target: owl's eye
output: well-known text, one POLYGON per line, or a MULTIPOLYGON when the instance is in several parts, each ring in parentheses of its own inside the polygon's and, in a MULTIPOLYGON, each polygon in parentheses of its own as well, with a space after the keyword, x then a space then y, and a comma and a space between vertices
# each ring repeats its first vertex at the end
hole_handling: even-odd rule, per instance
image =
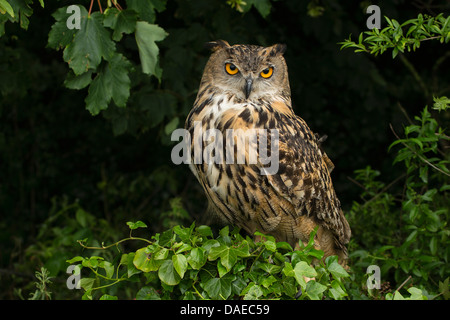
POLYGON ((266 79, 271 77, 273 73, 273 67, 268 67, 270 68, 267 68, 261 71, 260 75, 262 76, 260 77, 266 78, 266 79))
POLYGON ((230 63, 226 63, 225 65, 225 69, 228 74, 233 75, 237 74, 239 71, 238 69, 234 64, 230 63))

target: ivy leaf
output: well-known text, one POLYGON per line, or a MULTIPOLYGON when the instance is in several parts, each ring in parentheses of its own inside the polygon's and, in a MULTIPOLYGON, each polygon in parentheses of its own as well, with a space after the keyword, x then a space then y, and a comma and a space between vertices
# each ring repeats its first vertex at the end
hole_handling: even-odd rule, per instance
POLYGON ((161 281, 166 284, 172 286, 177 285, 181 280, 181 278, 179 274, 176 269, 172 260, 164 260, 158 271, 158 276, 161 281))
POLYGON ((211 248, 208 258, 211 260, 214 260, 220 257, 221 264, 228 270, 226 271, 230 271, 233 266, 234 266, 238 259, 238 255, 236 250, 225 245, 221 244, 220 246, 211 248))
POLYGON ((96 69, 99 65, 103 57, 106 60, 111 59, 115 51, 115 46, 108 31, 103 27, 103 14, 96 12, 92 13, 90 17, 88 17, 88 13, 84 7, 80 5, 81 21, 81 29, 76 32, 73 42, 68 45, 64 51, 63 57, 77 76, 91 69, 96 69))
POLYGON ((152 254, 147 253, 147 249, 146 247, 138 250, 136 252, 133 259, 133 263, 136 268, 144 272, 149 272, 158 270, 161 265, 163 260, 156 260, 150 255, 152 254))
POLYGON ((306 292, 306 294, 313 300, 321 300, 323 295, 322 293, 327 289, 327 286, 323 285, 319 283, 314 280, 312 280, 307 283, 306 292))
POLYGON ((136 29, 135 36, 139 51, 142 68, 143 73, 156 76, 160 81, 162 70, 157 66, 158 60, 159 49, 155 42, 163 40, 168 34, 162 28, 157 25, 148 23, 144 21, 138 21, 136 24, 136 29))
POLYGON ((187 260, 185 256, 181 254, 176 254, 172 256, 172 261, 175 269, 181 278, 183 278, 185 273, 187 269, 187 260))
POLYGON ((337 259, 333 260, 329 260, 329 261, 333 261, 329 264, 328 269, 331 274, 332 274, 334 279, 339 279, 342 277, 349 277, 349 275, 345 269, 338 263, 337 259))
POLYGON ((225 276, 221 278, 213 278, 209 280, 205 283, 203 287, 208 294, 212 299, 220 300, 224 299, 225 301, 231 294, 231 282, 233 278, 226 276, 225 276))
POLYGON ((134 230, 138 228, 146 228, 147 226, 144 222, 140 221, 136 221, 138 222, 127 222, 127 224, 131 230, 134 230))
POLYGON ((128 74, 131 68, 131 64, 125 57, 120 54, 115 54, 109 63, 103 65, 89 87, 88 95, 85 101, 86 103, 86 108, 90 111, 92 115, 97 115, 102 110, 107 109, 109 103, 112 98, 118 107, 124 107, 130 94, 130 87, 131 83, 128 74))
POLYGON ((205 249, 200 247, 201 248, 193 248, 190 253, 189 258, 188 256, 187 261, 191 267, 195 270, 199 270, 206 262, 207 258, 205 254, 206 250, 205 249))

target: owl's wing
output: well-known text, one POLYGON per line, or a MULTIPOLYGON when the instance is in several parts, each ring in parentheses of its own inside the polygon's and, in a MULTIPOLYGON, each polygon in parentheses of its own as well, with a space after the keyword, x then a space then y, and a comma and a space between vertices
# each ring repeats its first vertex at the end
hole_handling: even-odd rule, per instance
POLYGON ((279 137, 278 141, 279 145, 279 165, 278 170, 275 174, 267 175, 267 180, 278 194, 292 203, 295 209, 295 213, 298 217, 305 216, 311 218, 331 231, 342 245, 348 243, 350 236, 350 229, 341 209, 340 204, 333 187, 329 172, 331 162, 321 150, 317 138, 308 127, 304 120, 293 114, 282 114, 274 112, 269 116, 274 118, 272 122, 274 128, 278 130, 279 137))

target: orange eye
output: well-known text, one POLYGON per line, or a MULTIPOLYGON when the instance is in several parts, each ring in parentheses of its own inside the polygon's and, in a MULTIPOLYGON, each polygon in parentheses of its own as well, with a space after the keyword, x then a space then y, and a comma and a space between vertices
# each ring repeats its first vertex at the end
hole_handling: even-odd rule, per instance
POLYGON ((270 67, 265 69, 260 73, 261 77, 266 78, 266 79, 271 77, 273 73, 273 67, 270 67))
POLYGON ((228 74, 233 75, 237 74, 239 71, 238 69, 234 64, 230 63, 226 63, 225 65, 225 69, 228 74))

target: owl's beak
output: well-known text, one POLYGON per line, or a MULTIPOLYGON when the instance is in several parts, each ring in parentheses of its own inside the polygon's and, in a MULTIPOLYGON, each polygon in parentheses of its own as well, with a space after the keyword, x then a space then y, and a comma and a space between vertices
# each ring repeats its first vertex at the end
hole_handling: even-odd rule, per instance
POLYGON ((249 77, 249 78, 246 79, 246 83, 244 89, 246 99, 248 99, 248 98, 250 94, 252 89, 253 79, 249 77))

